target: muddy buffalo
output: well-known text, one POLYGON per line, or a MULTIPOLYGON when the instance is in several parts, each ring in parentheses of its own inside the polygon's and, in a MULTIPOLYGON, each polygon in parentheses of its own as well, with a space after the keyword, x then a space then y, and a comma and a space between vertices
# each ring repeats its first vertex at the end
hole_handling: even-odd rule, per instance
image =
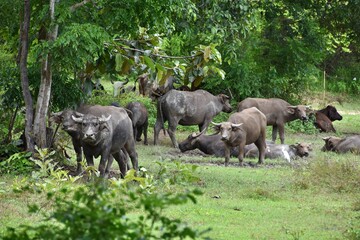
POLYGON ((275 98, 266 99, 258 98, 247 98, 242 101, 238 103, 238 108, 236 109, 240 112, 245 109, 252 107, 256 107, 263 113, 264 113, 267 119, 267 125, 273 125, 272 136, 272 142, 276 142, 277 132, 279 132, 280 139, 282 144, 284 144, 284 135, 285 123, 298 119, 303 120, 307 120, 308 118, 306 112, 308 109, 308 107, 303 105, 292 106, 287 102, 281 99, 275 98))
POLYGON ((255 144, 259 151, 259 159, 258 163, 260 164, 264 162, 266 145, 266 119, 265 115, 256 108, 252 106, 252 108, 245 109, 241 112, 237 112, 231 115, 230 116, 227 122, 217 123, 213 123, 216 131, 220 133, 221 139, 226 144, 225 153, 225 166, 227 166, 230 158, 230 149, 233 147, 238 147, 239 151, 238 158, 241 166, 243 163, 243 159, 245 152, 245 145, 253 143, 255 144))
POLYGON ((344 153, 351 152, 356 154, 360 154, 360 135, 351 135, 353 136, 348 136, 344 138, 336 137, 332 136, 323 138, 325 144, 322 148, 322 151, 333 151, 339 153, 344 153))
MULTIPOLYGON (((271 144, 267 143, 265 155, 265 159, 274 159, 278 158, 287 160, 289 163, 294 159, 297 157, 301 157, 301 158, 309 156, 310 151, 312 150, 311 145, 312 144, 304 143, 298 143, 290 145, 282 144, 271 144)), ((252 146, 245 154, 245 157, 254 158, 258 157, 259 155, 258 149, 253 145, 249 145, 252 146)))
POLYGON ((229 101, 229 97, 223 94, 215 96, 204 90, 199 90, 192 92, 173 90, 170 91, 158 99, 157 106, 157 117, 154 129, 154 144, 157 145, 160 130, 164 128, 164 123, 168 120, 168 132, 174 147, 178 149, 178 144, 175 137, 176 128, 178 124, 186 126, 191 125, 198 125, 200 132, 207 129, 214 116, 215 116, 222 111, 227 112, 231 112, 231 107, 229 101))

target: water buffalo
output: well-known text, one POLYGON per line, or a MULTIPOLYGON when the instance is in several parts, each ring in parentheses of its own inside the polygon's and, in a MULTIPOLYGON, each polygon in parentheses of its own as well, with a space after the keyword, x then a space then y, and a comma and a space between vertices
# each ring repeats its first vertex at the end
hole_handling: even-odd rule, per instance
MULTIPOLYGON (((81 127, 73 120, 72 116, 79 118, 83 116, 83 114, 91 113, 95 115, 100 116, 108 114, 108 111, 103 108, 99 109, 104 111, 93 111, 93 108, 96 108, 96 106, 84 105, 76 109, 76 111, 68 109, 57 113, 52 114, 51 120, 58 124, 62 124, 63 130, 67 132, 71 137, 74 149, 76 153, 77 168, 76 172, 79 174, 82 170, 81 162, 82 160, 82 148, 81 127)), ((122 157, 126 157, 126 149, 124 145, 121 153, 122 157)), ((133 167, 137 169, 137 160, 133 160, 133 167)), ((88 162, 88 165, 94 164, 92 162, 88 162)), ((111 166, 108 164, 108 169, 111 166)), ((107 173, 109 169, 105 171, 107 173)))
MULTIPOLYGON (((304 143, 299 143, 290 145, 282 144, 271 144, 267 143, 265 155, 265 159, 272 159, 279 158, 287 160, 289 163, 298 156, 302 158, 302 157, 306 157, 309 156, 309 152, 312 150, 311 145, 312 144, 304 143)), ((258 157, 259 155, 258 149, 253 145, 251 149, 250 149, 245 153, 245 157, 254 158, 258 157)))
POLYGON ((322 151, 333 151, 338 153, 342 153, 351 152, 356 154, 360 154, 360 135, 351 135, 353 136, 348 136, 344 138, 341 138, 332 136, 323 138, 324 142, 325 140, 325 144, 322 148, 322 151))
POLYGON ((213 123, 215 126, 215 130, 220 133, 222 142, 223 140, 226 146, 225 151, 225 166, 227 166, 230 158, 230 148, 238 146, 239 152, 238 158, 241 166, 243 163, 243 159, 245 152, 245 145, 249 144, 254 143, 259 150, 259 159, 258 163, 261 164, 263 163, 265 155, 266 143, 265 139, 266 137, 266 116, 256 108, 252 106, 252 108, 245 109, 241 112, 238 112, 231 114, 227 122, 217 123, 213 123))
POLYGON ((71 117, 75 122, 81 125, 81 140, 84 154, 86 158, 88 165, 94 165, 93 158, 95 157, 101 156, 99 167, 100 175, 105 177, 111 166, 112 160, 111 155, 115 158, 119 165, 122 176, 125 176, 127 168, 126 167, 126 158, 122 150, 125 149, 127 154, 129 155, 135 170, 137 170, 138 166, 137 154, 135 150, 135 144, 132 127, 132 122, 126 110, 122 108, 111 106, 102 106, 97 105, 93 106, 90 106, 87 114, 77 113, 71 117))
POLYGON ((338 113, 336 108, 334 106, 328 105, 326 108, 319 110, 315 112, 315 120, 314 124, 316 128, 320 129, 321 132, 336 132, 336 131, 332 123, 333 121, 338 120, 342 120, 342 116, 338 113))
POLYGON ((139 93, 145 97, 148 94, 149 90, 151 87, 149 83, 149 74, 147 73, 143 73, 135 80, 139 82, 138 83, 139 93))
POLYGON ((123 89, 125 86, 129 81, 129 79, 124 80, 126 81, 118 81, 112 82, 113 84, 113 93, 114 97, 118 96, 120 92, 124 90, 123 89))
POLYGON ((320 132, 336 132, 336 131, 333 125, 331 120, 324 114, 318 111, 316 112, 315 113, 315 117, 314 126, 320 130, 320 132))
POLYGON ((144 104, 139 102, 131 102, 127 104, 125 108, 131 111, 132 113, 132 117, 131 117, 133 125, 133 131, 134 137, 136 141, 141 141, 141 136, 143 132, 144 138, 144 144, 147 145, 148 143, 147 139, 148 119, 148 112, 144 104))
POLYGON ((164 128, 164 123, 168 120, 168 132, 174 147, 178 149, 178 144, 175 137, 176 128, 178 124, 186 126, 191 125, 198 125, 201 132, 207 128, 214 116, 222 111, 227 112, 231 112, 231 106, 229 102, 229 97, 223 94, 215 96, 204 90, 199 90, 192 92, 173 90, 170 91, 158 99, 157 106, 157 117, 154 129, 154 144, 157 145, 160 130, 164 128))
POLYGON ((303 105, 292 106, 287 102, 281 99, 275 98, 266 99, 258 98, 247 98, 242 101, 238 103, 238 107, 237 109, 239 112, 243 110, 251 107, 255 107, 259 109, 263 113, 264 113, 267 119, 267 125, 273 125, 272 136, 272 141, 275 143, 278 131, 279 133, 281 144, 284 144, 284 133, 285 123, 298 119, 303 120, 307 120, 308 118, 306 114, 308 107, 303 105))
POLYGON ((332 121, 339 120, 339 121, 342 120, 342 116, 340 115, 335 107, 331 105, 329 105, 325 108, 317 111, 318 112, 320 112, 324 114, 332 121))
MULTIPOLYGON (((221 134, 205 135, 201 133, 191 133, 185 140, 180 143, 179 144, 179 148, 181 152, 185 152, 191 150, 198 149, 204 153, 206 154, 213 155, 217 157, 225 157, 225 149, 226 147, 224 141, 221 140, 221 134)), ((237 147, 232 147, 230 153, 231 156, 236 157, 239 155, 237 147)))

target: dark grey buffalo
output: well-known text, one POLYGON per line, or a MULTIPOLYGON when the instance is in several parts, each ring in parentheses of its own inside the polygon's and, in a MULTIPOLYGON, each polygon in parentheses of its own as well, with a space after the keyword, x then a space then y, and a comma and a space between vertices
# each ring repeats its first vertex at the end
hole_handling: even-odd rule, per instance
POLYGON ((284 144, 284 135, 285 123, 298 119, 303 120, 307 120, 308 118, 306 112, 308 109, 308 107, 303 105, 292 106, 287 102, 281 99, 275 98, 266 99, 258 98, 247 98, 238 103, 238 107, 237 109, 239 112, 243 110, 251 107, 255 107, 259 109, 263 113, 264 113, 267 119, 267 125, 273 125, 272 136, 272 141, 275 143, 278 131, 279 133, 281 144, 284 144))
POLYGON ((72 110, 66 110, 52 115, 53 120, 58 123, 62 123, 64 130, 71 136, 75 151, 77 155, 77 172, 80 173, 81 169, 82 153, 81 148, 83 147, 85 157, 88 165, 93 165, 93 156, 97 157, 97 156, 101 155, 101 161, 99 167, 100 172, 102 176, 106 175, 110 169, 112 161, 110 154, 118 161, 122 177, 126 172, 126 154, 129 154, 132 161, 133 166, 137 171, 137 154, 135 150, 135 145, 132 130, 132 123, 125 109, 108 106, 90 106, 86 105, 78 108, 76 111, 72 110), (85 135, 84 131, 87 125, 92 126, 93 135, 89 137, 89 134, 85 135), (99 141, 92 142, 91 138, 99 140, 99 141), (77 124, 81 121, 81 125, 77 124))
POLYGON ((168 120, 168 132, 174 147, 178 148, 178 144, 175 137, 176 128, 178 124, 186 126, 191 125, 198 125, 201 132, 207 128, 214 116, 215 116, 222 111, 227 112, 231 112, 231 106, 229 102, 229 97, 223 94, 215 96, 204 90, 199 90, 192 92, 173 90, 170 91, 158 99, 157 108, 157 117, 154 129, 154 144, 157 145, 160 130, 164 128, 164 123, 168 120))
MULTIPOLYGON (((290 145, 282 144, 271 144, 267 143, 265 155, 265 159, 274 159, 279 158, 287 160, 289 163, 294 159, 297 157, 307 157, 312 149, 311 144, 305 143, 298 143, 290 145)), ((254 158, 258 157, 259 156, 259 152, 255 145, 250 145, 249 147, 250 149, 245 153, 245 157, 254 158)))
POLYGON ((147 137, 148 121, 148 112, 144 104, 139 102, 131 102, 127 104, 125 108, 131 111, 132 113, 132 117, 131 117, 133 125, 133 131, 134 137, 136 141, 141 141, 141 136, 143 133, 144 137, 144 144, 147 145, 148 143, 147 137))
POLYGON ((333 151, 338 153, 342 153, 351 152, 356 154, 360 154, 360 135, 351 135, 353 136, 348 136, 344 138, 336 137, 332 136, 323 138, 324 142, 325 140, 325 145, 323 146, 322 151, 333 151))
POLYGON ((254 143, 259 150, 259 159, 258 163, 260 164, 264 162, 266 143, 265 139, 266 137, 266 119, 265 115, 256 108, 252 107, 244 110, 241 112, 237 112, 231 115, 230 116, 227 122, 217 123, 213 123, 215 126, 215 130, 220 133, 222 142, 223 140, 226 146, 225 151, 225 166, 227 166, 230 158, 230 149, 233 147, 238 147, 239 151, 238 158, 241 166, 243 163, 243 159, 245 152, 245 145, 249 144, 254 143))
MULTIPOLYGON (((206 154, 213 155, 217 157, 225 157, 225 149, 226 147, 224 141, 221 140, 221 134, 205 135, 201 133, 191 133, 185 140, 180 143, 179 144, 179 148, 181 152, 185 152, 191 150, 198 149, 204 153, 206 154)), ((237 147, 233 147, 230 151, 230 155, 234 157, 238 157, 238 149, 237 147)))
POLYGON ((100 175, 105 176, 110 169, 112 160, 111 155, 113 156, 118 163, 122 176, 125 176, 127 168, 126 165, 126 159, 122 150, 124 148, 130 157, 134 169, 137 170, 138 166, 137 154, 135 150, 135 144, 132 127, 132 122, 125 109, 112 106, 102 106, 97 105, 89 107, 89 113, 85 114, 77 113, 76 116, 72 116, 73 120, 81 125, 81 138, 84 155, 85 155, 88 165, 93 165, 93 158, 95 157, 101 156, 99 167, 100 175))

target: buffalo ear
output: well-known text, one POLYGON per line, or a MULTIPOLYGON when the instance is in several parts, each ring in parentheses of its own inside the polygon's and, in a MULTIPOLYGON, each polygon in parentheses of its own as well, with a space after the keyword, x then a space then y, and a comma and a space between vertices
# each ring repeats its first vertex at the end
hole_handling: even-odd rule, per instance
POLYGON ((218 133, 220 132, 221 123, 210 122, 214 125, 213 128, 216 133, 218 133))
POLYGON ((288 106, 287 108, 287 112, 291 114, 295 114, 295 109, 298 107, 294 106, 288 106))
POLYGON ((52 113, 51 112, 50 121, 57 123, 55 124, 59 124, 61 123, 63 119, 62 120, 62 115, 63 111, 60 112, 52 113))

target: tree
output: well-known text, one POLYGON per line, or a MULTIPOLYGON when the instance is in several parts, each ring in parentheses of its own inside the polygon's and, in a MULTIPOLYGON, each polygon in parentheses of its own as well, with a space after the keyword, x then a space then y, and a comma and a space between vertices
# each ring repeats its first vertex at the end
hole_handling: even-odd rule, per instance
POLYGON ((25 132, 25 136, 27 144, 27 149, 32 152, 34 151, 34 141, 32 137, 33 131, 32 125, 33 121, 33 102, 29 87, 28 71, 27 67, 28 49, 29 45, 28 40, 28 36, 30 25, 30 0, 24 0, 24 16, 23 23, 21 26, 21 35, 20 56, 20 60, 19 64, 20 68, 21 82, 25 104, 26 110, 25 132))

